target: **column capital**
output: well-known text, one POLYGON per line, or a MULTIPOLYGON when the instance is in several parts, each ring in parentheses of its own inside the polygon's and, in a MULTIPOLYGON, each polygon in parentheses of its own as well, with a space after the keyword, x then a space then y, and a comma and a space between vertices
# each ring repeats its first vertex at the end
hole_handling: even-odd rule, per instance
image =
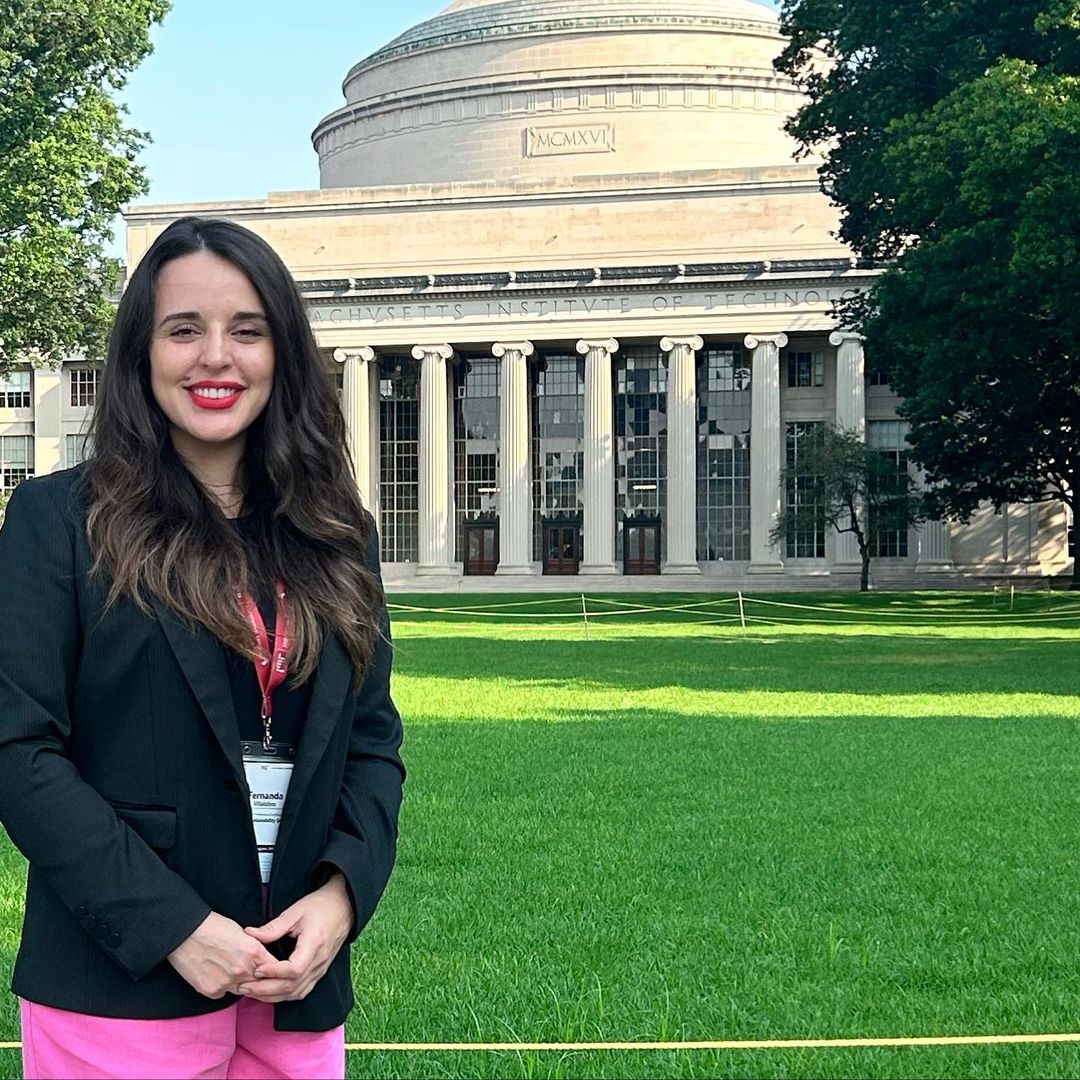
POLYGON ((576 347, 579 354, 585 355, 594 350, 600 350, 605 352, 610 355, 618 351, 619 347, 619 342, 613 338, 605 339, 582 339, 577 342, 576 347))
POLYGON ((500 359, 508 353, 516 353, 523 358, 527 358, 533 354, 535 350, 533 343, 529 341, 521 341, 517 342, 496 342, 492 345, 491 350, 494 357, 500 359))
POLYGON ((700 351, 703 347, 704 342, 700 335, 692 335, 683 337, 672 337, 666 336, 661 339, 660 344, 661 351, 666 352, 670 352, 680 347, 685 347, 695 352, 700 351))
POLYGON ((783 349, 788 345, 789 341, 788 335, 783 332, 773 334, 751 334, 746 336, 744 340, 744 347, 752 351, 757 349, 760 345, 774 345, 778 349, 783 349))
POLYGON ((363 363, 372 362, 376 356, 373 348, 366 346, 356 346, 354 347, 345 347, 335 348, 333 352, 333 357, 336 362, 342 364, 351 359, 355 359, 363 363))
POLYGON ((829 336, 829 343, 834 347, 839 347, 846 343, 856 343, 861 344, 864 340, 863 335, 853 331, 838 331, 832 332, 829 336))
POLYGON ((449 360, 453 354, 453 348, 448 344, 443 343, 441 344, 432 344, 418 345, 414 346, 411 352, 413 358, 421 361, 429 357, 444 360, 449 360))

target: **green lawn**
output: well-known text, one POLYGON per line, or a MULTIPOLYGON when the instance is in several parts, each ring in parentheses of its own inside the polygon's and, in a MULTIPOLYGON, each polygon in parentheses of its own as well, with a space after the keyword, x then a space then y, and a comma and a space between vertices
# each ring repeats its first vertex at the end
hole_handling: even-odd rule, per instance
MULTIPOLYGON (((1080 701, 1074 696, 1080 668, 1080 596, 988 594, 747 597, 743 629, 734 600, 663 594, 590 599, 587 632, 578 597, 395 597, 396 697, 407 724, 408 780, 398 870, 356 953, 357 1006, 347 1032, 354 1041, 557 1041, 808 1038, 1000 1034, 1080 1031, 1080 701)), ((351 1053, 349 1075, 382 1077, 927 1076, 1075 1077, 1080 1074, 1080 1046, 1040 1046, 660 1053, 351 1053)), ((0 964, 9 969, 16 941, 21 869, 9 848, 0 848, 0 964)), ((13 1008, 0 1004, 0 1040, 18 1038, 13 1008)), ((17 1054, 0 1051, 0 1076, 17 1076, 17 1054)))

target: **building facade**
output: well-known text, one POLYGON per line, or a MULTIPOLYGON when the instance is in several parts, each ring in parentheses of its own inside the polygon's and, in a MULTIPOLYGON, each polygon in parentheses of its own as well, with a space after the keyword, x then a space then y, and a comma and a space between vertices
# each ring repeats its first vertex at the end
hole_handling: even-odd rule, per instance
POLYGON ((72 362, 55 369, 17 368, 0 377, 0 491, 8 493, 24 478, 79 464, 86 455, 88 439, 86 433, 95 400, 100 370, 87 364, 72 362))
MULTIPOLYGON (((427 588, 499 578, 498 587, 566 587, 565 576, 583 576, 594 587, 656 587, 852 585, 859 561, 851 538, 811 529, 774 548, 768 537, 783 500, 803 501, 811 489, 799 481, 799 447, 815 424, 838 423, 906 467, 906 432, 885 372, 874 368, 858 337, 837 331, 833 305, 875 280, 836 240, 836 213, 819 191, 814 160, 798 161, 782 123, 800 103, 795 88, 771 69, 782 42, 773 10, 749 0, 459 0, 352 67, 344 81, 345 103, 314 129, 322 187, 242 202, 136 207, 127 214, 129 265, 171 220, 188 213, 228 217, 264 235, 291 267, 308 300, 314 333, 339 381, 358 485, 378 520, 387 582, 427 588)), ((1069 567, 1064 509, 1047 505, 980 514, 966 527, 937 523, 875 536, 875 580, 907 585, 988 576, 1061 574, 1069 567)), ((10 436, 33 442, 36 470, 71 463, 77 369, 29 376, 32 414, 8 415, 10 436)))

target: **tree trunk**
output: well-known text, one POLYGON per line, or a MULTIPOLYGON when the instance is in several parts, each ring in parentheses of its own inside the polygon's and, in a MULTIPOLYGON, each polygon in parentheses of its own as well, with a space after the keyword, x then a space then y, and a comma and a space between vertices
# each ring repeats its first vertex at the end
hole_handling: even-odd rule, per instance
POLYGON ((861 559, 860 592, 869 592, 869 580, 871 555, 868 541, 865 535, 853 504, 849 504, 850 508, 852 527, 851 531, 855 537, 859 550, 861 559))

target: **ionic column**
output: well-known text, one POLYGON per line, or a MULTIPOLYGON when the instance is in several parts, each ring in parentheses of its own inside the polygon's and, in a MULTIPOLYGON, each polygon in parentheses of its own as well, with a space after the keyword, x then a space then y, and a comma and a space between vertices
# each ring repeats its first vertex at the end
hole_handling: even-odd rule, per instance
POLYGON ((419 456, 419 553, 417 576, 449 575, 451 557, 450 484, 448 438, 447 362, 454 352, 448 344, 414 346, 412 356, 421 362, 419 456))
POLYGON ((750 457, 751 491, 751 559, 748 569, 750 573, 778 573, 783 565, 776 549, 770 542, 770 532, 775 527, 781 507, 781 472, 783 440, 781 426, 779 372, 779 353, 788 343, 787 334, 781 333, 772 335, 747 335, 744 346, 752 352, 750 457))
POLYGON ((660 349, 668 355, 667 397, 667 437, 666 560, 661 568, 664 573, 701 574, 696 554, 697 424, 696 354, 703 346, 702 337, 695 335, 683 338, 664 337, 660 343, 660 349))
POLYGON ((377 523, 381 527, 381 509, 380 488, 381 472, 380 449, 381 445, 380 366, 377 359, 366 365, 368 377, 368 434, 368 450, 370 465, 370 496, 367 507, 377 523))
POLYGON ((578 570, 583 574, 612 574, 617 572, 614 560, 614 455, 611 357, 620 348, 617 341, 611 338, 600 340, 581 340, 577 342, 577 351, 585 357, 584 477, 583 490, 584 512, 584 559, 578 570))
MULTIPOLYGON (((866 435, 864 360, 863 337, 853 332, 836 331, 830 335, 829 343, 837 349, 835 423, 838 428, 856 434, 860 440, 865 441, 866 435)), ((835 563, 838 567, 847 566, 861 568, 861 558, 855 536, 850 531, 836 535, 835 563)))
POLYGON ((335 361, 344 365, 342 410, 344 415, 348 447, 361 500, 366 509, 371 509, 374 486, 371 473, 370 432, 370 387, 369 366, 375 356, 373 348, 365 347, 337 348, 333 354, 335 361))
POLYGON ((496 342, 492 347, 492 354, 500 360, 499 509, 499 540, 500 558, 496 574, 532 574, 531 541, 532 486, 529 469, 529 413, 527 359, 534 351, 533 343, 525 341, 510 343, 496 342))

